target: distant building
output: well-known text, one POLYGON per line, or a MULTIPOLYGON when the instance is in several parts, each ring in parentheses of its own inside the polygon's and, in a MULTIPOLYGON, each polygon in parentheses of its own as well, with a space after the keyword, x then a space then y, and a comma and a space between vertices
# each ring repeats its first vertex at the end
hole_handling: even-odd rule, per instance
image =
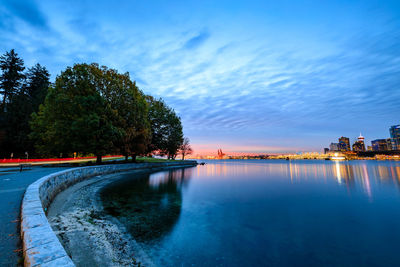
POLYGON ((393 125, 395 126, 391 126, 390 129, 389 128, 392 144, 392 150, 400 150, 400 125, 393 125))
POLYGON ((392 138, 391 140, 391 138, 387 138, 386 141, 387 145, 387 149, 389 150, 393 150, 392 138))
POLYGON ((367 151, 373 151, 373 150, 372 146, 367 146, 367 151))
POLYGON ((339 151, 339 143, 331 143, 329 149, 331 151, 339 151))
MULTIPOLYGON (((389 150, 388 148, 388 144, 387 139, 378 139, 371 141, 372 146, 372 150, 375 151, 385 151, 389 150)), ((391 141, 389 144, 390 148, 391 146, 391 141)))
POLYGON ((324 154, 328 154, 329 150, 329 148, 324 148, 324 154))
POLYGON ((343 137, 343 136, 339 138, 339 150, 342 151, 348 151, 352 150, 350 148, 350 139, 346 137, 343 137))
POLYGON ((353 151, 358 152, 367 150, 365 149, 365 145, 364 141, 365 139, 361 134, 360 132, 360 136, 356 139, 358 139, 353 145, 353 151))
POLYGON ((218 155, 217 158, 219 159, 223 159, 225 155, 226 154, 222 152, 222 149, 218 149, 218 153, 217 151, 218 155))

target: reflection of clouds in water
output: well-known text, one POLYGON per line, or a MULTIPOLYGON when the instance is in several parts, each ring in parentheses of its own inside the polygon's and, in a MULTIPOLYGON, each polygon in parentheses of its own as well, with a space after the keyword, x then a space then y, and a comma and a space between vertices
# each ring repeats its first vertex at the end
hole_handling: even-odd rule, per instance
POLYGON ((185 169, 172 170, 168 172, 161 172, 155 173, 150 175, 149 181, 149 185, 153 188, 157 188, 165 184, 171 183, 172 181, 175 185, 176 183, 177 188, 181 189, 182 186, 186 186, 191 177, 193 172, 193 168, 183 168, 185 169))
POLYGON ((292 183, 301 182, 307 180, 324 181, 325 183, 332 180, 341 185, 345 186, 350 190, 360 187, 370 199, 373 193, 373 187, 372 183, 384 183, 393 184, 400 188, 400 165, 395 162, 379 162, 371 161, 365 162, 359 161, 349 162, 345 161, 329 162, 291 161, 283 163, 271 161, 245 163, 247 162, 221 161, 216 164, 209 164, 197 168, 197 175, 204 175, 205 178, 212 179, 234 179, 235 176, 246 176, 250 179, 256 179, 253 177, 259 177, 260 172, 264 174, 263 179, 273 179, 282 175, 288 177, 292 183))

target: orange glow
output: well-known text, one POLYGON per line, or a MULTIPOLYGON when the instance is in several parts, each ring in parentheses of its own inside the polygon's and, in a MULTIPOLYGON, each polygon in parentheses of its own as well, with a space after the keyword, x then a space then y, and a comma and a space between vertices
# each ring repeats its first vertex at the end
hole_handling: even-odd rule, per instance
POLYGON ((217 151, 220 147, 226 155, 235 156, 246 156, 244 155, 252 156, 256 156, 262 154, 276 154, 297 152, 303 150, 301 148, 293 147, 283 147, 271 146, 249 145, 240 145, 227 143, 215 144, 206 144, 192 143, 191 145, 194 151, 193 155, 205 156, 209 155, 212 156, 217 156, 217 151))

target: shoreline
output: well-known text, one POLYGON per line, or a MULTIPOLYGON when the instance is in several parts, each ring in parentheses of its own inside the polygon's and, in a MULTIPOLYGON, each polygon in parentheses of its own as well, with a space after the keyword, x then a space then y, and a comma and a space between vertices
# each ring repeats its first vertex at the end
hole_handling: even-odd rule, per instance
MULTIPOLYGON (((54 232, 70 257, 76 266, 118 266, 122 265, 137 266, 155 266, 133 238, 126 230, 124 226, 115 218, 105 213, 100 198, 100 191, 109 184, 121 178, 125 173, 97 176, 73 185, 56 196, 49 208, 47 216, 50 224, 54 232)), ((128 172, 130 173, 149 172, 144 170, 128 172)))

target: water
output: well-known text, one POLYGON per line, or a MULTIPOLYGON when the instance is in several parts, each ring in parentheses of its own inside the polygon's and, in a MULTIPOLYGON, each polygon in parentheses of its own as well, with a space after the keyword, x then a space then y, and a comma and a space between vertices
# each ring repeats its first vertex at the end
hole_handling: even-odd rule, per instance
POLYGON ((398 247, 400 240, 400 162, 380 161, 354 161, 342 162, 320 161, 238 160, 208 161, 205 166, 141 175, 138 179, 137 174, 129 175, 106 188, 101 195, 107 211, 124 223, 152 260, 159 266, 343 266, 400 266, 398 247))

